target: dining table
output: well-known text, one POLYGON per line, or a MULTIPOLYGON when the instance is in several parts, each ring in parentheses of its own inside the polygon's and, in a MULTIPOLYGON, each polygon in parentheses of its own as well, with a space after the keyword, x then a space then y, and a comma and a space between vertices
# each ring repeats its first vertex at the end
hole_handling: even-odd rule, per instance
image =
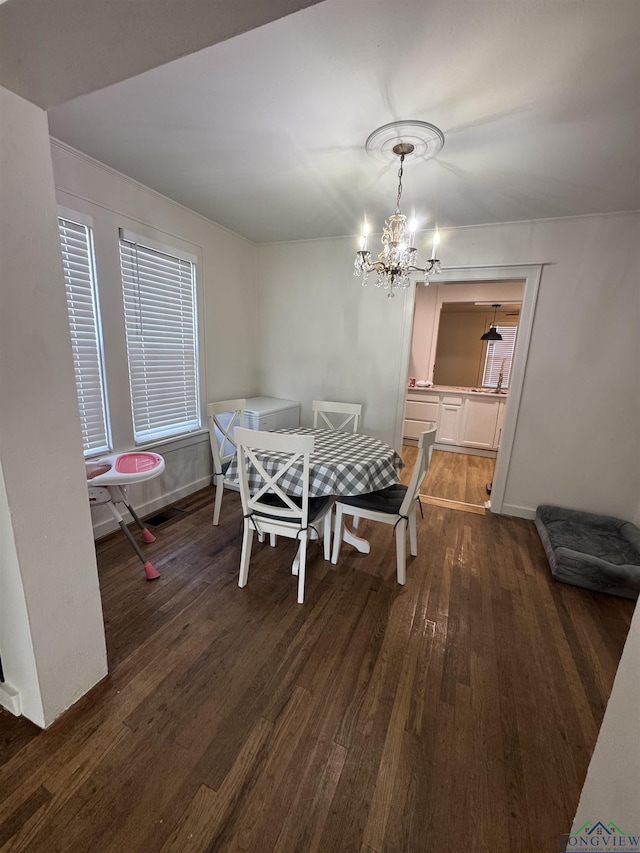
MULTIPOLYGON (((331 496, 344 497, 364 494, 382 489, 399 482, 399 472, 404 466, 401 456, 394 448, 378 439, 364 434, 299 427, 273 430, 279 433, 289 433, 314 436, 314 449, 310 456, 309 497, 331 496)), ((298 497, 302 495, 303 463, 301 458, 298 463, 292 464, 280 482, 285 493, 298 497)), ((258 454, 260 461, 269 476, 273 476, 288 458, 287 454, 271 451, 258 454)), ((363 553, 369 553, 369 543, 345 527, 344 540, 363 553)), ((238 458, 236 454, 231 461, 225 475, 225 480, 235 486, 239 484, 238 458)), ((249 474, 249 488, 252 493, 258 491, 264 481, 252 465, 249 474)))

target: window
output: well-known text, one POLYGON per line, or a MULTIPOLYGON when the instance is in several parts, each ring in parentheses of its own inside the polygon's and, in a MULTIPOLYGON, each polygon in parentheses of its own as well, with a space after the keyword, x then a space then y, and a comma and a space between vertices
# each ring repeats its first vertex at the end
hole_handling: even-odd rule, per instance
POLYGON ((109 428, 107 413, 102 346, 92 229, 86 225, 59 218, 59 228, 76 383, 85 457, 110 450, 109 428))
POLYGON ((120 256, 124 302, 126 337, 135 443, 141 443, 187 433, 200 428, 195 263, 186 257, 145 244, 134 235, 120 231, 120 256))
POLYGON ((517 326, 498 326, 497 331, 502 335, 503 341, 490 341, 487 346, 482 383, 482 386, 497 387, 500 372, 503 374, 501 388, 509 388, 512 362, 517 331, 517 326))

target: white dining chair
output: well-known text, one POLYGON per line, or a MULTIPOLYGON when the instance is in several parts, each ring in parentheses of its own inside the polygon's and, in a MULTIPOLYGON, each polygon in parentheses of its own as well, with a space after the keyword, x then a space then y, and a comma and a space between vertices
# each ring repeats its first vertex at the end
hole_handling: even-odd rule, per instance
POLYGON ((310 455, 313 451, 315 440, 314 436, 258 431, 237 427, 235 434, 237 446, 240 489, 244 516, 242 549, 238 585, 243 588, 247 582, 254 531, 263 537, 265 533, 296 539, 299 545, 292 567, 292 573, 298 575, 298 603, 303 604, 308 540, 320 538, 319 524, 323 523, 324 559, 330 560, 331 536, 331 510, 334 503, 334 497, 309 498, 310 455), (284 482, 291 466, 303 465, 301 498, 291 496, 285 491, 284 482), (279 457, 275 474, 268 473, 260 457, 261 453, 277 453, 279 457), (252 491, 250 487, 251 475, 258 475, 261 485, 252 491))
POLYGON ((236 399, 209 403, 207 407, 207 413, 210 443, 213 459, 213 475, 216 488, 213 521, 213 525, 218 527, 224 488, 239 492, 239 485, 226 481, 225 474, 231 460, 236 452, 236 444, 234 436, 234 431, 237 426, 244 427, 244 412, 246 405, 246 399, 236 399))
MULTIPOLYGON (((311 405, 314 414, 313 427, 318 428, 319 423, 321 428, 357 433, 361 416, 362 404, 314 400, 311 405), (347 415, 342 421, 329 416, 334 414, 341 416, 347 415)), ((359 525, 359 516, 353 515, 353 528, 357 529, 359 525)))
POLYGON ((351 432, 357 433, 362 409, 362 404, 312 400, 313 422, 313 428, 328 429, 351 432), (332 418, 328 416, 333 415, 347 416, 343 418, 332 418))
POLYGON ((405 485, 399 483, 378 491, 351 497, 341 497, 335 504, 336 512, 332 558, 332 563, 337 564, 343 534, 344 516, 349 515, 388 524, 394 525, 396 542, 397 574, 398 583, 404 585, 406 581, 406 533, 408 525, 410 544, 410 554, 417 557, 417 538, 416 515, 420 489, 430 462, 433 447, 436 437, 437 425, 430 422, 429 427, 419 436, 417 457, 409 484, 405 485))

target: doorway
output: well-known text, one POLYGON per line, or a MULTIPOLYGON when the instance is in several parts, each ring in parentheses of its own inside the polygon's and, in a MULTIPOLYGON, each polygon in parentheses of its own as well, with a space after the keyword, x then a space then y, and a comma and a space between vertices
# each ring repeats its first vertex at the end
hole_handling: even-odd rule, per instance
MULTIPOLYGON (((424 420, 438 420, 439 431, 436 449, 448 454, 439 465, 434 461, 433 480, 445 484, 458 474, 469 482, 483 478, 493 463, 495 468, 492 478, 483 483, 491 511, 503 512, 505 490, 515 431, 538 288, 542 266, 511 265, 502 267, 470 268, 452 268, 444 271, 426 288, 420 283, 408 291, 405 302, 403 358, 398 395, 396 446, 401 448, 406 431, 405 407, 408 403, 407 377, 420 366, 421 375, 415 376, 417 397, 420 401, 420 385, 426 403, 429 391, 442 390, 445 397, 430 395, 429 406, 417 407, 425 410, 424 420), (508 394, 504 394, 497 449, 474 432, 474 422, 464 411, 482 412, 481 430, 485 430, 491 400, 489 388, 464 386, 441 389, 427 387, 433 380, 441 307, 444 302, 514 303, 521 300, 517 337, 510 370, 508 394), (451 459, 454 453, 469 456, 479 455, 483 461, 477 466, 470 460, 451 459), (413 333, 416 324, 427 330, 421 339, 415 339, 413 333), (486 490, 487 483, 491 483, 491 495, 486 490), (470 471, 475 465, 482 473, 470 471), (429 295, 426 300, 421 297, 426 290, 429 295)), ((434 494, 433 500, 450 500, 434 494)), ((412 411, 411 416, 421 417, 412 411)))
POLYGON ((456 282, 416 288, 406 408, 403 435, 403 450, 423 428, 422 418, 435 420, 439 427, 438 440, 422 490, 425 500, 443 502, 457 509, 483 512, 490 496, 497 453, 508 396, 509 380, 524 288, 522 280, 503 282, 456 282))

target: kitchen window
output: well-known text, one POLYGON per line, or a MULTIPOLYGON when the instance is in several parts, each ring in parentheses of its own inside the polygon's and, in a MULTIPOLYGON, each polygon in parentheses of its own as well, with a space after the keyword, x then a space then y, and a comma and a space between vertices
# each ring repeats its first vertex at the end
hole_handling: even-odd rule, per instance
POLYGON ((483 374, 482 385, 486 387, 497 387, 502 373, 501 388, 505 389, 509 387, 511 370, 517 332, 517 326, 498 326, 497 331, 502 337, 503 341, 490 341, 487 345, 483 374))

